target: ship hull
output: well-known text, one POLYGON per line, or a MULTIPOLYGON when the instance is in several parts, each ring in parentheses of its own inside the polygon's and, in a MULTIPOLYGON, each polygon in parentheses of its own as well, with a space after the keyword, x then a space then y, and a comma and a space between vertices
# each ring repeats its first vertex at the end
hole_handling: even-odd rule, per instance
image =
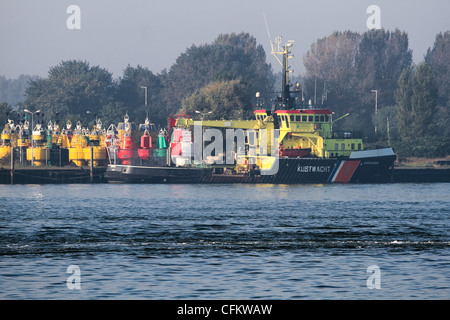
POLYGON ((346 159, 330 159, 310 158, 288 159, 279 159, 279 166, 278 173, 272 177, 273 183, 284 183, 288 184, 297 183, 381 183, 390 182, 392 178, 392 171, 395 159, 395 155, 387 156, 375 156, 346 159))
POLYGON ((104 176, 107 181, 111 183, 197 183, 205 181, 206 178, 211 175, 212 170, 208 168, 195 168, 173 167, 138 166, 130 165, 108 165, 107 169, 104 176))
POLYGON ((254 171, 244 175, 230 174, 215 174, 213 168, 171 167, 159 167, 116 165, 109 165, 104 177, 110 182, 137 183, 265 183, 288 184, 300 184, 317 183, 321 184, 332 183, 382 183, 391 182, 393 165, 396 157, 391 148, 382 150, 354 152, 350 158, 343 159, 303 158, 280 158, 277 162, 277 168, 268 174, 254 171))

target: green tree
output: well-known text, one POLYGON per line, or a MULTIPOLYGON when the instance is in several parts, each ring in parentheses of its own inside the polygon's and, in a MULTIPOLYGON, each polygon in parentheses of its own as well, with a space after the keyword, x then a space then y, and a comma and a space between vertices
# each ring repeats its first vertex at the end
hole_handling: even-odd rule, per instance
POLYGON ((370 90, 378 90, 378 104, 381 109, 385 105, 392 105, 395 103, 394 92, 397 87, 399 77, 403 70, 412 65, 412 52, 409 48, 408 34, 397 29, 393 32, 382 29, 372 29, 363 34, 359 46, 359 52, 356 60, 358 91, 361 103, 369 106, 373 105, 374 97, 370 90))
POLYGON ((425 61, 430 67, 434 74, 438 91, 437 108, 435 122, 441 136, 450 137, 450 126, 447 124, 450 123, 450 75, 449 77, 450 69, 450 31, 446 31, 445 33, 439 33, 436 37, 433 48, 429 48, 425 57, 425 61))
POLYGON ((213 42, 213 46, 217 47, 216 51, 219 53, 219 61, 222 61, 223 65, 221 69, 222 74, 217 73, 217 80, 239 80, 247 85, 250 97, 254 98, 256 92, 260 92, 264 96, 269 98, 273 91, 275 79, 272 70, 271 65, 266 62, 266 54, 262 45, 258 45, 254 37, 247 33, 242 33, 238 34, 232 33, 230 34, 222 34, 213 42))
POLYGON ((399 131, 403 140, 410 140, 416 138, 425 137, 433 134, 435 126, 433 120, 436 110, 437 90, 432 71, 426 63, 422 61, 414 70, 410 69, 405 69, 400 76, 398 88, 395 93, 395 98, 398 105, 398 121, 399 131))
POLYGON ((432 71, 424 61, 418 65, 413 77, 413 84, 412 109, 414 120, 414 126, 415 134, 421 138, 434 133, 435 126, 433 120, 436 109, 437 93, 437 88, 434 80, 434 76, 432 71))
POLYGON ((0 132, 2 131, 6 123, 7 125, 8 121, 8 120, 12 111, 12 109, 8 103, 0 102, 0 132))
POLYGON ((248 118, 250 115, 252 110, 246 102, 248 100, 246 97, 247 93, 246 86, 242 84, 240 80, 232 80, 230 81, 220 81, 214 82, 198 90, 190 96, 185 98, 182 103, 183 107, 181 111, 194 116, 195 118, 202 119, 229 119, 248 118))
POLYGON ((446 31, 445 33, 439 33, 436 37, 433 48, 429 48, 425 57, 425 61, 430 68, 433 72, 436 80, 436 84, 438 88, 438 99, 437 103, 442 106, 449 106, 450 98, 450 75, 449 77, 450 69, 450 31, 446 31))
POLYGON ((106 129, 112 124, 116 126, 119 122, 123 122, 124 118, 128 111, 126 106, 123 103, 115 101, 112 101, 107 104, 102 106, 102 109, 100 110, 99 117, 102 122, 104 128, 106 129))
POLYGON ((164 102, 162 101, 161 94, 163 87, 163 76, 153 74, 150 70, 139 65, 135 68, 128 65, 125 69, 118 83, 116 94, 116 101, 125 106, 130 117, 137 122, 143 122, 148 113, 151 120, 161 124, 165 123, 168 115, 164 112, 164 102), (147 97, 145 97, 145 92, 147 92, 147 97), (147 99, 147 105, 145 104, 147 99))
POLYGON ((211 44, 206 44, 199 46, 193 45, 177 58, 176 62, 166 74, 163 96, 168 114, 177 112, 180 108, 183 99, 213 82, 237 80, 247 88, 247 99, 246 104, 255 105, 256 100, 255 93, 259 91, 264 96, 272 95, 274 81, 271 66, 267 64, 265 52, 262 46, 257 44, 255 38, 246 33, 234 34, 221 35, 211 44))
POLYGON ((373 114, 373 122, 377 127, 377 135, 379 140, 391 142, 399 139, 398 126, 397 118, 398 112, 398 108, 397 104, 392 106, 386 106, 378 111, 376 114, 373 114))
POLYGON ((62 61, 59 65, 50 68, 47 78, 39 79, 31 81, 29 86, 26 91, 26 97, 25 104, 35 109, 41 109, 45 116, 44 121, 53 120, 58 111, 63 119, 72 117, 85 123, 89 122, 93 122, 93 118, 87 115, 87 111, 99 114, 102 106, 109 103, 114 89, 112 79, 112 74, 105 69, 95 66, 91 67, 87 62, 72 60, 68 61, 62 61))
POLYGON ((413 136, 413 125, 412 98, 413 93, 411 84, 412 80, 412 68, 405 68, 401 74, 398 81, 398 88, 395 92, 395 99, 397 103, 398 107, 397 120, 398 130, 403 140, 407 140, 413 136))
POLYGON ((304 63, 306 71, 305 80, 307 83, 305 85, 306 93, 309 99, 317 98, 320 105, 323 91, 327 90, 328 102, 336 107, 336 112, 343 113, 347 110, 339 110, 344 106, 348 106, 353 101, 355 74, 355 60, 358 53, 358 48, 361 36, 357 33, 349 31, 343 32, 336 32, 313 43, 304 58, 304 63))
POLYGON ((322 105, 330 107, 335 113, 337 118, 350 112, 350 116, 338 121, 334 126, 335 131, 348 130, 362 132, 368 127, 367 122, 370 118, 361 107, 356 89, 356 60, 359 50, 360 34, 349 31, 343 32, 335 32, 328 36, 317 40, 311 47, 305 56, 303 61, 305 66, 306 72, 304 79, 304 95, 307 105, 310 101, 317 106, 322 105))
POLYGON ((24 99, 26 89, 27 89, 31 80, 35 80, 39 77, 35 76, 21 75, 15 79, 8 79, 3 76, 0 76, 0 102, 5 102, 10 105, 14 106, 24 99))
MULTIPOLYGON (((398 79, 403 70, 412 65, 412 53, 409 47, 408 35, 396 29, 395 31, 389 31, 382 29, 374 29, 366 32, 362 35, 357 58, 356 59, 356 82, 355 91, 357 94, 357 100, 361 108, 365 110, 366 118, 366 130, 374 128, 376 118, 374 105, 377 98, 377 110, 382 113, 383 108, 395 104, 394 93, 398 85, 398 79), (377 90, 376 97, 372 90, 377 90), (372 123, 368 120, 372 119, 372 123)), ((378 135, 379 131, 377 127, 377 135, 375 139, 382 137, 378 135)))
POLYGON ((339 116, 350 112, 350 116, 339 122, 335 128, 339 130, 350 127, 354 128, 369 136, 373 136, 374 130, 375 95, 371 90, 378 90, 378 111, 385 106, 395 105, 394 92, 398 84, 398 79, 402 70, 410 66, 412 62, 412 54, 408 46, 408 37, 406 33, 396 30, 392 32, 381 29, 379 30, 371 30, 361 35, 354 32, 336 32, 313 43, 304 59, 304 63, 306 71, 304 88, 307 100, 316 98, 318 106, 322 101, 322 95, 325 94, 327 98, 327 105, 339 116))

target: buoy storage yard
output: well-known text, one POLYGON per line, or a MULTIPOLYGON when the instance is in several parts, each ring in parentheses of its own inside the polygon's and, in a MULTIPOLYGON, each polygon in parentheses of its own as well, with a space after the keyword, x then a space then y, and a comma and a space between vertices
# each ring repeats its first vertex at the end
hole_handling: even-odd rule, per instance
POLYGON ((168 128, 157 130, 148 118, 137 126, 125 115, 123 121, 106 129, 102 128, 101 120, 97 119, 93 128, 83 128, 79 121, 74 128, 69 121, 61 130, 58 121, 48 123, 46 127, 41 123, 36 124, 30 136, 29 125, 26 121, 15 124, 11 119, 4 127, 1 134, 0 156, 2 163, 0 170, 0 184, 92 183, 279 183, 283 184, 302 183, 355 183, 450 182, 450 171, 447 161, 436 161, 433 167, 411 167, 395 165, 395 154, 391 148, 363 150, 363 142, 349 133, 340 136, 331 132, 332 112, 328 109, 309 108, 304 110, 255 110, 256 120, 224 120, 195 122, 186 114, 168 118, 168 128), (216 139, 230 132, 234 135, 232 141, 213 145, 208 135, 211 131, 216 134, 216 139), (223 152, 214 152, 203 158, 209 145, 210 150, 223 152))

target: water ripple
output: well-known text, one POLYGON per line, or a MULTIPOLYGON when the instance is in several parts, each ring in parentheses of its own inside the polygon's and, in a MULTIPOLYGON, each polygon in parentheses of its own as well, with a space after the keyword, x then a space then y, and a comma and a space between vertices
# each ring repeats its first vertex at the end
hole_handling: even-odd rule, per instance
POLYGON ((404 184, 400 185, 329 185, 323 186, 231 185, 116 185, 0 186, 0 298, 85 298, 212 299, 323 299, 450 298, 449 266, 450 240, 448 229, 450 218, 450 184, 404 184), (65 286, 67 265, 78 264, 82 268, 84 292, 69 292, 65 286), (366 270, 372 263, 382 268, 385 291, 372 291, 365 288, 366 270))

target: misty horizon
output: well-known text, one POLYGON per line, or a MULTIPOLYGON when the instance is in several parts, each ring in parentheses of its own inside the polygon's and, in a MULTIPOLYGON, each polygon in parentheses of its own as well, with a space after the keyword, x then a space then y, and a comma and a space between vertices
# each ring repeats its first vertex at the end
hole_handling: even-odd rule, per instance
POLYGON ((442 0, 422 1, 412 3, 407 1, 367 1, 349 0, 338 3, 331 1, 307 2, 291 0, 285 2, 291 10, 285 11, 283 6, 267 1, 228 1, 224 3, 202 0, 196 0, 189 3, 178 1, 167 3, 138 0, 132 2, 99 0, 94 3, 85 0, 52 2, 47 0, 36 1, 24 0, 19 3, 9 0, 4 0, 0 5, 0 38, 2 42, 2 58, 0 62, 0 74, 7 78, 16 78, 23 74, 44 77, 48 74, 49 68, 65 60, 81 60, 106 69, 118 79, 126 67, 139 65, 157 73, 170 68, 176 61, 177 57, 193 45, 198 46, 212 42, 221 34, 246 32, 253 36, 265 49, 268 63, 272 64, 274 71, 278 72, 279 64, 271 54, 270 41, 281 35, 285 41, 294 40, 292 65, 295 75, 304 72, 303 57, 316 40, 327 36, 336 31, 354 31, 362 34, 368 30, 366 23, 370 15, 365 10, 374 3, 381 8, 381 28, 391 31, 398 29, 407 33, 414 63, 421 62, 428 49, 432 48, 436 35, 450 29, 450 23, 446 16, 450 3, 442 0), (79 29, 68 29, 67 22, 71 14, 66 11, 73 3, 79 7, 81 20, 79 29))

